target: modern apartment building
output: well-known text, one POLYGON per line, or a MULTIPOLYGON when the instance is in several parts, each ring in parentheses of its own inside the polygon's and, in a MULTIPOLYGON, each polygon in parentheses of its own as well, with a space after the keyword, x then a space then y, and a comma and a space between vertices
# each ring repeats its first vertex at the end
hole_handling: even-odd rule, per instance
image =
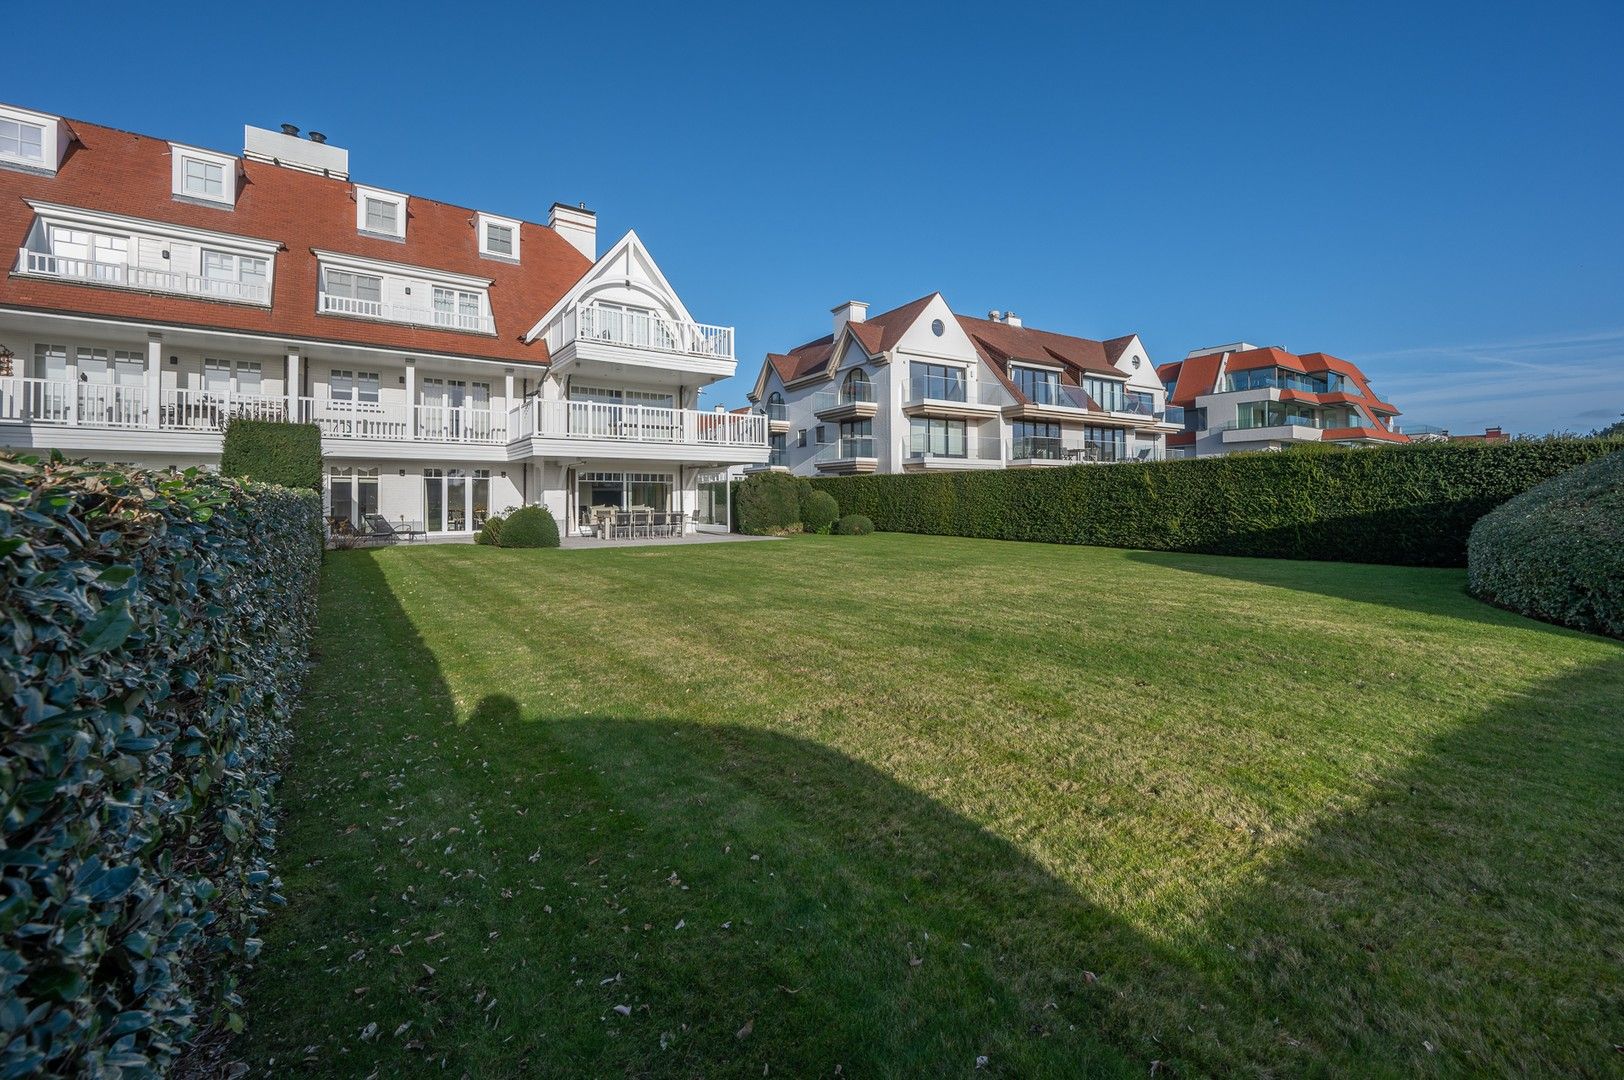
POLYGON ((554 203, 546 225, 364 184, 352 179, 348 152, 315 133, 247 127, 240 156, 0 104, 0 237, 16 257, 0 261, 0 447, 59 448, 69 456, 160 465, 217 464, 224 425, 241 416, 319 424, 329 470, 325 495, 330 520, 359 521, 367 513, 422 523, 430 533, 470 534, 488 513, 523 504, 544 504, 572 528, 590 505, 686 510, 701 527, 725 527, 717 480, 733 465, 766 464, 767 419, 699 408, 699 389, 735 372, 733 329, 696 322, 634 232, 599 254, 593 212, 554 203))
POLYGON ((832 333, 779 354, 768 354, 749 398, 770 427, 771 456, 767 467, 803 475, 1044 466, 1153 460, 1165 455, 1165 436, 1184 427, 1178 410, 1166 407, 1164 390, 1137 335, 1097 341, 1029 328, 1013 313, 991 312, 985 320, 955 314, 938 292, 870 317, 865 303, 853 301, 834 307, 832 333))
POLYGON ((1324 353, 1293 354, 1276 347, 1259 347, 1243 342, 1192 351, 1185 359, 1161 365, 1157 370, 1169 402, 1182 408, 1185 430, 1168 437, 1168 444, 1204 457, 1246 450, 1278 449, 1301 442, 1330 442, 1368 445, 1411 441, 1392 423, 1399 409, 1377 397, 1365 376, 1355 365, 1324 353))

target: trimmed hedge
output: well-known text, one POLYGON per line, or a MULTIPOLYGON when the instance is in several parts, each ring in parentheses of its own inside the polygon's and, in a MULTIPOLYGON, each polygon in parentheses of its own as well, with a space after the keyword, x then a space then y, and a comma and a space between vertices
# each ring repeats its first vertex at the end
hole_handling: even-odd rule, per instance
POLYGON ((800 509, 800 520, 806 533, 827 533, 839 517, 839 507, 834 498, 826 492, 813 490, 802 502, 800 509))
POLYGON ((867 516, 860 514, 847 514, 838 520, 833 529, 834 534, 858 536, 868 535, 874 532, 874 523, 867 516))
POLYGON ((864 513, 880 530, 1219 554, 1410 565, 1465 566, 1468 533, 1479 518, 1510 498, 1570 468, 1623 448, 1624 441, 1563 438, 1492 444, 1419 444, 1331 453, 1257 453, 1164 462, 1037 469, 818 478, 812 485, 833 495, 846 513, 864 513))
POLYGON ((737 531, 750 535, 769 535, 782 534, 800 524, 802 500, 813 491, 808 480, 776 472, 759 472, 746 477, 738 486, 735 503, 737 531))
POLYGON ((9 624, 0 644, 0 798, 6 807, 0 834, 0 1075, 165 1072, 188 1037, 215 1021, 240 1031, 243 1021, 235 979, 260 948, 254 929, 279 884, 268 860, 275 833, 272 792, 290 736, 289 720, 304 672, 315 611, 321 509, 315 493, 244 483, 201 472, 153 473, 0 455, 0 604, 9 624))
POLYGON ((242 419, 232 419, 226 426, 223 441, 220 471, 223 475, 302 489, 322 491, 324 470, 320 430, 316 425, 242 419))
POLYGON ((480 545, 495 546, 500 546, 501 529, 504 523, 504 518, 498 515, 488 517, 475 538, 475 543, 480 545))
POLYGON ((1469 587, 1473 594, 1486 601, 1539 619, 1624 639, 1624 451, 1568 471, 1521 494, 1480 519, 1471 531, 1468 548, 1469 587))
POLYGON ((560 533, 555 520, 547 508, 542 506, 526 506, 511 513, 499 527, 498 546, 505 548, 555 548, 560 546, 560 533))

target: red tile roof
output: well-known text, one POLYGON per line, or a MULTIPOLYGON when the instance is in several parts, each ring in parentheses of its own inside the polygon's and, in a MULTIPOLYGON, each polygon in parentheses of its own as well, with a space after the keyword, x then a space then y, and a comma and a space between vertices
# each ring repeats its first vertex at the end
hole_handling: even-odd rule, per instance
MULTIPOLYGON (((894 347, 936 293, 932 293, 886 312, 870 317, 859 323, 848 323, 851 333, 870 356, 876 356, 894 347)), ((811 375, 830 363, 835 336, 829 334, 799 346, 784 354, 767 353, 767 361, 777 373, 782 382, 788 383, 811 375)))
MULTIPOLYGON (((1194 407, 1197 397, 1213 393, 1217 385, 1220 362, 1228 355, 1223 368, 1229 372, 1278 367, 1307 374, 1334 372, 1347 377, 1355 391, 1319 394, 1303 391, 1282 391, 1282 397, 1322 404, 1345 403, 1358 407, 1372 420, 1377 420, 1376 414, 1399 415, 1399 409, 1375 396, 1364 373, 1354 364, 1322 352, 1297 355, 1276 347, 1264 347, 1227 353, 1211 353, 1161 365, 1156 369, 1163 381, 1177 380, 1169 404, 1194 407)), ((1402 436, 1397 436, 1395 441, 1408 441, 1402 436)), ((1380 438, 1393 434, 1384 431, 1380 438)))
POLYGON ((525 363, 547 363, 546 343, 523 344, 521 337, 589 269, 590 261, 550 228, 528 222, 521 225, 521 264, 479 256, 474 210, 410 196, 405 243, 358 234, 352 183, 257 161, 240 160, 242 176, 235 210, 200 205, 173 197, 170 144, 162 140, 79 121, 69 121, 75 138, 55 177, 0 168, 0 246, 13 252, 24 243, 34 216, 27 199, 279 242, 270 308, 37 279, 11 274, 9 258, 0 277, 0 305, 357 344, 413 352, 482 357, 525 363), (317 314, 318 266, 314 248, 493 280, 488 292, 497 336, 317 314))

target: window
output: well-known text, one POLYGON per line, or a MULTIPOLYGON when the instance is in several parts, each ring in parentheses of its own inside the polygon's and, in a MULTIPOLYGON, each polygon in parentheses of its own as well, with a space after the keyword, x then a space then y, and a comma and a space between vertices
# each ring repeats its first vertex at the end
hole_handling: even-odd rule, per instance
POLYGON ((851 369, 843 379, 840 398, 841 403, 870 402, 874 400, 872 386, 867 373, 860 369, 851 369))
POLYGON ((1200 408, 1186 408, 1185 413, 1185 429, 1191 431, 1203 431, 1207 429, 1207 410, 1204 406, 1200 408))
POLYGON ((799 429, 797 439, 797 446, 803 448, 807 446, 807 429, 799 429))
POLYGON ((172 192, 177 197, 231 206, 235 200, 237 159, 231 156, 171 142, 170 149, 172 164, 172 192))
POLYGON ((341 369, 334 369, 329 375, 329 391, 331 399, 336 400, 372 404, 377 404, 379 400, 380 377, 379 373, 341 369))
POLYGON ((1100 461, 1120 461, 1126 459, 1126 442, 1125 431, 1120 428, 1108 428, 1084 426, 1084 452, 1085 460, 1100 461))
POLYGON ((54 381, 65 381, 67 377, 67 345, 37 344, 35 348, 34 377, 54 381))
POLYGON ((489 515, 490 469, 474 469, 472 475, 471 524, 476 530, 484 525, 489 515))
POLYGON ((326 293, 330 296, 357 301, 356 310, 366 310, 365 305, 371 305, 374 314, 381 302, 381 278, 374 276, 335 270, 326 270, 326 293))
POLYGON ((368 515, 378 513, 379 471, 376 467, 368 468, 335 466, 330 469, 329 488, 330 498, 329 525, 341 520, 355 526, 363 525, 368 515))
POLYGON ((260 300, 266 298, 268 286, 268 264, 265 259, 205 249, 202 253, 202 269, 207 293, 224 297, 260 300))
POLYGON ((466 329, 478 329, 481 323, 481 299, 479 293, 436 286, 433 290, 433 304, 435 324, 466 329))
POLYGON ((1057 423, 1018 421, 1013 426, 1012 433, 1011 458, 1017 460, 1061 460, 1063 456, 1061 429, 1057 423))
POLYGON ((0 158, 9 158, 25 163, 39 165, 45 165, 45 130, 43 125, 30 123, 0 116, 0 158))
POLYGON ((916 363, 912 365, 911 398, 919 400, 925 399, 964 402, 967 397, 966 372, 962 367, 934 364, 916 363))
POLYGON ((511 226, 495 224, 487 224, 486 231, 486 246, 488 251, 493 254, 512 255, 514 244, 514 231, 511 226))
POLYGON ((967 445, 967 424, 962 420, 915 417, 910 420, 910 456, 937 456, 963 458, 968 456, 967 445))
POLYGON ((934 336, 939 337, 943 335, 945 328, 943 321, 940 319, 934 319, 931 324, 931 331, 934 336))
POLYGON ((260 361, 231 361, 206 357, 204 368, 204 388, 210 395, 224 395, 228 393, 240 395, 261 395, 263 388, 263 369, 260 361))
POLYGON ((225 186, 223 166, 217 163, 188 158, 183 163, 183 189, 186 194, 215 199, 223 198, 225 186))
POLYGON ((479 213, 476 223, 479 251, 481 255, 517 261, 520 256, 520 221, 479 213))
POLYGON ((406 234, 407 212, 407 197, 393 192, 356 186, 357 231, 403 240, 406 234))
POLYGON ((1137 415, 1150 416, 1155 415, 1155 397, 1152 393, 1139 391, 1127 391, 1124 395, 1124 410, 1137 415))
POLYGON ((1076 407, 1081 404, 1074 390, 1062 386, 1058 371, 1014 365, 1011 369, 1011 376, 1017 389, 1028 402, 1039 405, 1060 405, 1076 407))
POLYGON ((838 454, 842 457, 875 457, 872 420, 865 419, 853 421, 843 421, 840 425, 840 447, 838 454))
MULTIPOLYGON (((81 260, 101 266, 122 268, 128 261, 129 237, 98 233, 56 225, 49 225, 49 241, 52 255, 62 259, 81 260)), ((93 277, 105 276, 110 280, 122 280, 120 275, 89 274, 93 277)))
POLYGON ((390 201, 368 197, 365 201, 365 227, 369 231, 392 235, 398 235, 398 205, 390 201))
POLYGON ((817 425, 815 428, 815 442, 819 445, 823 445, 827 442, 825 425, 817 425))
POLYGON ((1087 377, 1082 380, 1083 389, 1090 399, 1100 408, 1107 411, 1119 412, 1125 410, 1124 384, 1113 380, 1091 377, 1087 377))

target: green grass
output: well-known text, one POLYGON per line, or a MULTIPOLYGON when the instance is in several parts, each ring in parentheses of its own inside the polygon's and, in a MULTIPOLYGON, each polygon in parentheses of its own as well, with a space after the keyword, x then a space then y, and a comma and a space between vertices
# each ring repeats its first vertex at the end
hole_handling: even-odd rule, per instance
POLYGON ((883 534, 699 547, 564 551, 439 547, 332 554, 326 568, 319 648, 287 780, 280 863, 290 907, 274 916, 249 992, 250 1031, 239 1052, 262 1072, 714 1076, 897 1076, 996 1075, 1614 1074, 1624 1060, 1624 646, 1514 617, 1466 597, 1463 572, 1247 560, 883 534))

